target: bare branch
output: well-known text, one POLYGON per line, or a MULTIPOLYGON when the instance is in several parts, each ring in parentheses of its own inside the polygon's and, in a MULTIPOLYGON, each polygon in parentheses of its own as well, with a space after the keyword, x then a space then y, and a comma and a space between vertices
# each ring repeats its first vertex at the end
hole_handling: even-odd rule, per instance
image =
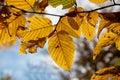
MULTIPOLYGON (((68 15, 72 13, 68 13, 63 15, 54 14, 41 12, 29 11, 24 10, 16 7, 12 5, 8 6, 6 4, 6 7, 9 7, 17 9, 25 13, 30 13, 39 14, 48 15, 61 17, 68 16, 70 16, 68 15)), ((114 0, 113 0, 114 2, 114 4, 105 6, 91 10, 87 11, 76 12, 79 13, 87 13, 96 11, 100 10, 111 7, 116 6, 120 6, 120 4, 116 4, 114 0)))

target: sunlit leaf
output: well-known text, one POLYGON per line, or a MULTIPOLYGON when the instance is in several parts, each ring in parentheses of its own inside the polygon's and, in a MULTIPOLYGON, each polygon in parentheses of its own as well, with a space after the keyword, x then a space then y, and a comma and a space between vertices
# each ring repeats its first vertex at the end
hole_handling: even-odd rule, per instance
POLYGON ((118 35, 114 33, 110 32, 107 32, 103 34, 100 38, 94 50, 93 59, 95 59, 97 55, 99 55, 100 52, 102 48, 112 44, 115 42, 118 37, 118 35))
POLYGON ((36 11, 40 12, 44 11, 44 10, 48 5, 48 0, 43 0, 37 4, 34 5, 37 6, 36 9, 36 11))
POLYGON ((54 7, 56 7, 60 5, 63 5, 63 9, 69 8, 73 6, 76 1, 77 0, 48 0, 48 3, 54 7))
POLYGON ((107 1, 108 0, 88 0, 91 2, 97 4, 103 3, 107 1))
POLYGON ((26 50, 27 48, 26 44, 22 43, 20 45, 20 49, 19 53, 22 54, 27 54, 26 50))
POLYGON ((117 34, 120 35, 120 23, 112 23, 109 27, 108 26, 109 30, 113 31, 112 32, 117 34))
POLYGON ((88 15, 86 15, 84 19, 86 19, 88 23, 95 27, 98 22, 98 12, 90 12, 92 13, 88 13, 88 15))
POLYGON ((95 29, 97 22, 98 24, 98 13, 96 12, 90 12, 92 13, 85 14, 84 19, 82 22, 81 26, 80 26, 82 34, 89 40, 92 40, 94 38, 95 34, 96 28, 95 29))
POLYGON ((107 27, 111 24, 111 22, 103 19, 100 21, 100 27, 99 25, 97 37, 99 38, 99 36, 102 30, 107 27))
POLYGON ((35 2, 36 1, 38 0, 5 0, 5 3, 6 1, 8 5, 11 5, 16 7, 20 9, 27 10, 32 9, 35 2))
POLYGON ((67 17, 68 22, 73 29, 78 30, 80 26, 78 24, 72 17, 67 17))
POLYGON ((89 23, 83 22, 81 26, 80 27, 82 33, 88 40, 92 40, 94 38, 95 32, 96 31, 95 27, 91 26, 89 23))
POLYGON ((104 68, 99 70, 94 74, 92 76, 90 80, 120 80, 120 76, 119 75, 120 71, 119 68, 115 67, 111 67, 107 68, 104 68))
MULTIPOLYGON (((68 16, 64 17, 59 21, 59 22, 57 26, 57 31, 65 30, 63 31, 65 31, 69 34, 75 37, 79 38, 80 36, 80 27, 79 30, 73 29, 69 23, 67 17, 68 16)), ((73 25, 72 24, 72 26, 73 26, 73 25)))
POLYGON ((118 38, 115 42, 116 47, 119 51, 120 49, 120 37, 118 37, 118 38))
POLYGON ((39 39, 37 43, 38 47, 43 48, 46 42, 46 38, 42 38, 40 39, 39 39))
POLYGON ((34 16, 30 18, 29 19, 30 24, 29 29, 25 30, 22 35, 22 41, 25 42, 32 40, 38 40, 40 38, 47 37, 53 30, 52 22, 47 18, 41 17, 43 16, 34 16))
POLYGON ((34 46, 30 46, 32 47, 28 48, 28 52, 30 53, 34 53, 37 52, 37 48, 34 46))
POLYGON ((26 20, 24 16, 19 15, 17 16, 12 14, 10 18, 6 19, 3 23, 4 24, 4 28, 0 29, 0 43, 5 43, 16 39, 16 35, 17 29, 19 26, 24 26, 26 22, 26 20))
POLYGON ((71 66, 72 66, 74 55, 74 43, 72 39, 66 32, 62 31, 61 31, 57 33, 56 33, 51 37, 50 38, 48 42, 48 49, 50 53, 51 56, 56 63, 57 64, 62 68, 68 71, 70 71, 71 66))

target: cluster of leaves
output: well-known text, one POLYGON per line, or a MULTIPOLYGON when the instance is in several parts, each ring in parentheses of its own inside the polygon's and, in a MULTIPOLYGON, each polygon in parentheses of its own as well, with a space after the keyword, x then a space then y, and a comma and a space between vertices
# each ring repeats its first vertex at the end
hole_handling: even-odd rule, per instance
MULTIPOLYGON (((16 40, 16 38, 18 38, 22 40, 20 46, 20 53, 22 54, 26 54, 27 52, 34 53, 36 52, 38 47, 43 48, 47 40, 48 42, 48 49, 51 56, 56 63, 57 64, 62 68, 68 71, 70 71, 73 61, 75 48, 74 44, 73 37, 78 38, 80 38, 81 33, 86 39, 91 40, 95 37, 96 27, 97 22, 98 24, 98 18, 101 18, 100 24, 98 32, 98 36, 105 27, 109 30, 101 36, 94 50, 94 54, 93 59, 97 58, 96 57, 100 52, 102 48, 111 44, 115 43, 117 48, 120 50, 120 44, 119 46, 120 40, 119 35, 120 33, 119 24, 119 12, 113 13, 99 13, 96 11, 102 9, 116 5, 120 5, 115 3, 115 1, 113 5, 89 11, 83 11, 85 10, 81 7, 77 7, 76 2, 76 0, 41 0, 43 1, 35 0, 1 0, 0 3, 1 7, 0 8, 0 44, 5 44, 12 41, 16 40), (69 8, 69 12, 68 13, 64 15, 60 15, 45 13, 44 12, 45 8, 49 5, 51 5, 54 7, 61 5, 63 5, 63 9, 65 9, 69 8), (59 16, 60 18, 57 24, 56 25, 52 25, 52 23, 50 19, 45 17, 44 15, 39 15, 42 14, 54 16, 59 16), (29 17, 25 16, 27 12, 32 14, 34 13, 35 15, 29 17), (72 6, 76 5, 75 6, 75 7, 72 6)), ((98 4, 108 1, 106 0, 88 0, 91 2, 97 4, 98 4)))

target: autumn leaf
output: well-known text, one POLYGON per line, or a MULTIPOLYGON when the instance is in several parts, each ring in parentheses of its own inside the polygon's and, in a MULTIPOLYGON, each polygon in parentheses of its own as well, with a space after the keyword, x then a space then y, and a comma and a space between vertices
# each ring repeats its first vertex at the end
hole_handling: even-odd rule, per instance
POLYGON ((103 29, 106 28, 109 30, 107 31, 112 31, 110 30, 114 31, 112 29, 116 27, 117 26, 119 26, 120 18, 119 20, 120 15, 119 17, 119 12, 115 12, 111 13, 100 13, 99 15, 101 19, 99 28, 98 29, 98 36, 97 34, 98 38, 100 34, 103 29))
POLYGON ((29 53, 36 53, 37 51, 37 49, 38 47, 43 48, 45 43, 46 43, 46 38, 41 38, 38 40, 33 40, 26 42, 22 42, 20 46, 20 52, 18 53, 23 54, 27 54, 27 49, 29 53))
POLYGON ((95 27, 91 26, 89 23, 83 22, 81 26, 80 25, 81 32, 84 36, 85 37, 89 40, 92 40, 94 38, 95 32, 96 31, 95 27))
POLYGON ((93 60, 95 60, 96 56, 99 55, 99 54, 103 47, 105 47, 112 44, 117 40, 118 36, 117 34, 111 32, 107 32, 103 34, 100 38, 94 50, 93 56, 93 60))
POLYGON ((32 46, 28 48, 28 52, 31 53, 36 53, 37 52, 37 48, 34 46, 32 46))
POLYGON ((4 43, 12 41, 16 39, 17 28, 20 26, 24 26, 26 22, 26 20, 24 16, 18 15, 18 16, 13 14, 12 13, 10 18, 9 16, 9 18, 4 20, 4 22, 2 22, 3 29, 2 27, 0 30, 0 43, 4 43))
POLYGON ((102 19, 101 19, 100 23, 97 34, 98 39, 100 34, 103 29, 108 27, 111 23, 112 22, 102 19))
POLYGON ((63 5, 63 9, 69 8, 73 6, 76 1, 77 0, 48 0, 48 4, 53 5, 51 6, 56 7, 60 5, 63 5))
POLYGON ((91 2, 96 4, 100 4, 106 2, 108 0, 88 0, 91 2))
POLYGON ((90 80, 120 80, 120 75, 119 77, 120 69, 119 68, 112 66, 113 67, 105 68, 101 69, 96 72, 94 73, 96 74, 93 74, 90 80))
POLYGON ((108 25, 108 29, 112 31, 112 32, 117 34, 120 35, 120 23, 112 23, 109 27, 108 25))
POLYGON ((27 54, 26 49, 27 49, 27 45, 23 43, 21 43, 20 46, 19 54, 27 54))
POLYGON ((25 42, 32 40, 38 40, 39 38, 48 37, 49 34, 52 33, 53 29, 52 22, 47 18, 45 18, 41 16, 34 16, 30 18, 29 19, 30 25, 27 30, 24 30, 22 34, 22 41, 25 42))
POLYGON ((40 12, 44 11, 44 10, 48 5, 48 0, 42 0, 42 1, 38 3, 37 7, 37 11, 40 12))
POLYGON ((34 4, 36 1, 37 0, 5 0, 6 3, 10 6, 11 5, 15 7, 20 9, 27 10, 32 9, 34 4))
POLYGON ((79 25, 78 24, 73 18, 69 17, 67 17, 68 22, 73 29, 78 30, 79 29, 79 25))
POLYGON ((62 31, 59 31, 61 32, 56 33, 52 36, 50 38, 48 42, 48 49, 51 56, 56 63, 58 65, 62 68, 68 71, 70 71, 71 66, 72 66, 74 55, 74 43, 72 39, 66 32, 62 31))
POLYGON ((45 44, 47 39, 45 38, 40 38, 37 43, 37 46, 41 48, 43 48, 45 44))
POLYGON ((118 37, 118 38, 115 42, 116 47, 119 51, 120 49, 120 37, 118 37))
POLYGON ((81 27, 80 25, 81 32, 84 36, 85 37, 89 40, 92 40, 94 38, 95 34, 96 28, 95 29, 97 22, 98 24, 98 13, 96 12, 93 12, 89 13, 85 14, 85 15, 82 22, 81 27))
MULTIPOLYGON (((73 26, 75 24, 71 25, 70 25, 68 21, 68 17, 66 16, 67 17, 62 17, 57 26, 56 30, 58 31, 62 31, 63 30, 67 32, 69 34, 77 38, 81 37, 80 36, 80 27, 79 30, 77 30, 70 26, 73 26)), ((76 22, 74 23, 78 24, 76 22)), ((75 25, 77 26, 79 25, 75 25)))

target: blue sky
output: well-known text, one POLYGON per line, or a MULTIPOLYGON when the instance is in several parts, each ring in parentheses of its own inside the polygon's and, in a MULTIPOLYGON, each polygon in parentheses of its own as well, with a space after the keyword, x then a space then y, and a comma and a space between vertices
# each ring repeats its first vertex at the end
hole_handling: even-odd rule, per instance
POLYGON ((55 74, 53 75, 57 74, 56 75, 58 74, 56 69, 55 69, 51 66, 53 66, 53 63, 50 57, 48 57, 50 56, 46 54, 49 54, 45 52, 48 52, 43 49, 39 49, 38 52, 39 53, 33 54, 21 55, 17 52, 19 52, 19 47, 20 46, 16 45, 8 49, 6 49, 0 50, 0 77, 2 76, 11 75, 13 78, 13 80, 29 80, 26 78, 26 74, 30 72, 29 71, 28 64, 30 64, 34 66, 39 66, 38 70, 42 71, 41 72, 41 74, 38 75, 45 79, 41 79, 43 80, 51 80, 56 79, 54 80, 59 80, 59 77, 55 76, 57 77, 54 77, 51 75, 52 76, 51 79, 50 78, 50 74, 55 74), (43 75, 41 75, 43 71, 43 73, 47 72, 46 73, 43 77, 43 75), (46 79, 46 77, 48 77, 48 79, 46 79), (47 74, 48 76, 46 76, 47 74))

